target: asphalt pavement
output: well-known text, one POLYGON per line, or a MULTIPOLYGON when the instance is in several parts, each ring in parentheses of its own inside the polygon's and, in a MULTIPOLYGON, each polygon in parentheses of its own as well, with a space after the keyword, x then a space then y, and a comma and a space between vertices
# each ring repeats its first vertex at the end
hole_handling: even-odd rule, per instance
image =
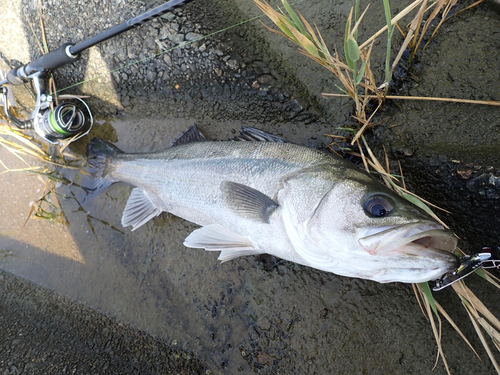
POLYGON ((207 374, 211 373, 202 362, 188 352, 177 349, 150 335, 118 322, 109 317, 80 303, 72 301, 49 290, 0 270, 0 375, 19 374, 182 374, 207 374))

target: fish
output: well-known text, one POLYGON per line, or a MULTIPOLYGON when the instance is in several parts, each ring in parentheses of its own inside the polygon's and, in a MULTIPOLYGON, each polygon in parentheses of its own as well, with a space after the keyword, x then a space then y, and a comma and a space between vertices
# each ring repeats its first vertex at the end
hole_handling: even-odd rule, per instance
POLYGON ((376 281, 381 283, 394 282, 417 283, 435 280, 459 267, 459 258, 453 254, 457 245, 457 238, 420 208, 398 195, 356 165, 334 154, 288 142, 284 139, 253 128, 243 128, 240 135, 229 141, 207 141, 194 124, 164 151, 155 153, 125 153, 110 143, 95 137, 87 146, 88 164, 93 168, 96 184, 104 188, 113 183, 121 181, 134 186, 126 204, 121 221, 123 227, 131 226, 134 231, 164 211, 201 226, 186 237, 184 243, 186 247, 220 252, 219 261, 224 262, 244 256, 269 254, 278 258, 339 275, 376 281))

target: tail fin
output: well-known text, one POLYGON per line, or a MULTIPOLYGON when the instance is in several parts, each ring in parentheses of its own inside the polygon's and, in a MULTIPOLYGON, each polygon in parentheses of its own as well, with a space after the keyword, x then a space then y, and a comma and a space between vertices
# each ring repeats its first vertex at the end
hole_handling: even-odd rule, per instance
POLYGON ((107 176, 109 166, 113 157, 123 152, 115 146, 110 143, 98 138, 93 138, 87 146, 87 160, 90 168, 90 172, 95 178, 93 186, 90 190, 103 190, 116 181, 114 181, 107 176))

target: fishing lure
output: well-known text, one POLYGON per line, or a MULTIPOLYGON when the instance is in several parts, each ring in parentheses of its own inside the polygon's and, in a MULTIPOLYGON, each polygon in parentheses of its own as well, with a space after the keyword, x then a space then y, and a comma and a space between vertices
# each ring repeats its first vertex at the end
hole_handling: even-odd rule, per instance
POLYGON ((460 258, 460 265, 455 271, 444 274, 441 278, 436 281, 436 284, 433 288, 434 291, 440 291, 466 277, 473 273, 479 269, 487 269, 500 268, 500 257, 497 256, 500 254, 500 248, 494 249, 487 247, 482 247, 483 252, 471 255, 466 255, 460 258))

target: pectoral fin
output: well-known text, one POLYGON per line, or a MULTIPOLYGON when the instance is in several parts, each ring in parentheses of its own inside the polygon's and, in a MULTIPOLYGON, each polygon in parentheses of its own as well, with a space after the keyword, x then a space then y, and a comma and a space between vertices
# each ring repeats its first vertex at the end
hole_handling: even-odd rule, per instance
POLYGON ((197 248, 203 248, 208 251, 222 251, 218 259, 223 262, 237 258, 241 256, 261 254, 248 239, 225 228, 217 224, 213 224, 198 229, 194 231, 185 239, 184 244, 186 247, 197 248))
POLYGON ((223 195, 229 206, 234 212, 243 217, 255 220, 260 222, 269 223, 270 216, 278 206, 271 198, 257 190, 241 184, 229 181, 225 181, 221 183, 221 188, 223 195))
POLYGON ((122 226, 126 227, 129 226, 133 226, 132 231, 138 228, 151 219, 159 215, 162 211, 161 209, 157 208, 144 191, 138 188, 134 188, 127 202, 122 218, 122 226))

